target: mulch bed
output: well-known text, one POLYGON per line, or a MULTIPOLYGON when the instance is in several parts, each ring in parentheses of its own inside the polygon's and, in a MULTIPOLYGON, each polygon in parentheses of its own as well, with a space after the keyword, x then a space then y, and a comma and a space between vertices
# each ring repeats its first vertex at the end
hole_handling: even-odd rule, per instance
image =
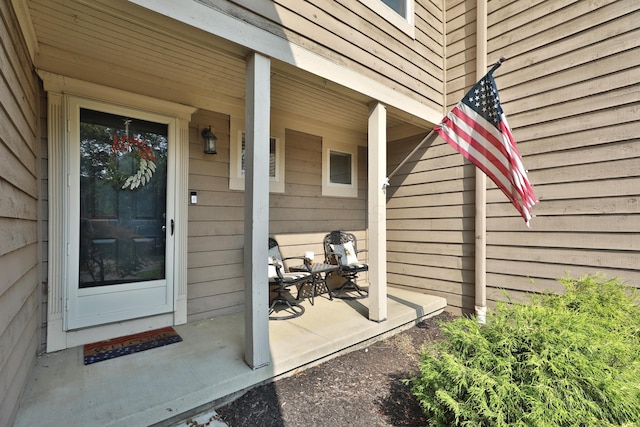
POLYGON ((390 338, 375 343, 366 348, 348 353, 292 376, 253 389, 226 406, 217 409, 217 418, 232 427, 364 426, 423 426, 427 424, 427 420, 407 385, 402 380, 416 376, 419 359, 418 352, 423 344, 428 345, 441 338, 438 322, 453 319, 449 313, 442 313, 390 338))

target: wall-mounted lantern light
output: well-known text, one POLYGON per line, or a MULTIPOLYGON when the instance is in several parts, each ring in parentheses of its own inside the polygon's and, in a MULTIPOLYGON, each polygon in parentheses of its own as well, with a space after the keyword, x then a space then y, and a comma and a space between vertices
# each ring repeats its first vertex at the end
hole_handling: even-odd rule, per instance
POLYGON ((217 154, 216 147, 217 138, 215 134, 211 131, 211 126, 210 126, 202 131, 202 136, 204 140, 204 152, 207 154, 217 154))

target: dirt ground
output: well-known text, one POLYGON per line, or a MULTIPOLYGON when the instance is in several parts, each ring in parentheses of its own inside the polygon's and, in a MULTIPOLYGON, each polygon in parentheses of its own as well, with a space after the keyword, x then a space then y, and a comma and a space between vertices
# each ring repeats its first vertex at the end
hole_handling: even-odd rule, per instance
POLYGON ((452 319, 452 315, 442 313, 390 338, 375 343, 366 348, 351 352, 292 376, 253 389, 231 403, 217 410, 217 418, 231 427, 361 426, 366 427, 381 426, 425 426, 428 422, 406 384, 402 384, 402 379, 410 378, 417 373, 419 358, 418 352, 423 344, 428 345, 441 337, 438 322, 452 319))

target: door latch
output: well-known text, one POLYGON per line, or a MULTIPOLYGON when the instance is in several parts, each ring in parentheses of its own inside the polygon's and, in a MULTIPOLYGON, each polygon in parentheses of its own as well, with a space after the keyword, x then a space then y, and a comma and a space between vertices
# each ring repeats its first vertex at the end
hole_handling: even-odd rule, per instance
MULTIPOLYGON (((171 235, 175 234, 174 233, 175 226, 174 221, 175 220, 171 219, 170 224, 171 235)), ((162 231, 164 232, 166 231, 166 227, 164 224, 162 227, 162 231)))

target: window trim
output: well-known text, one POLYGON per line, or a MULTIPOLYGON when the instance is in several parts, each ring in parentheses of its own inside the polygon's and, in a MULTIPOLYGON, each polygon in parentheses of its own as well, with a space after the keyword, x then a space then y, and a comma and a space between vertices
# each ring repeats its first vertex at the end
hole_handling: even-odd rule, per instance
POLYGON ((381 0, 358 0, 363 4, 383 18, 409 36, 415 39, 415 17, 414 0, 404 0, 406 3, 406 10, 407 16, 403 17, 381 0))
MULTIPOLYGON (((245 191, 245 177, 242 168, 242 141, 245 130, 239 129, 237 132, 236 142, 231 144, 230 149, 230 169, 229 190, 245 191)), ((275 155, 276 159, 275 172, 275 177, 270 177, 269 190, 272 193, 284 193, 285 173, 285 152, 284 137, 272 136, 270 138, 275 140, 275 155)))
POLYGON ((322 150, 322 196, 345 197, 355 198, 358 197, 358 157, 357 159, 358 146, 328 142, 323 139, 322 150), (330 183, 330 160, 332 151, 351 155, 351 184, 330 183))

